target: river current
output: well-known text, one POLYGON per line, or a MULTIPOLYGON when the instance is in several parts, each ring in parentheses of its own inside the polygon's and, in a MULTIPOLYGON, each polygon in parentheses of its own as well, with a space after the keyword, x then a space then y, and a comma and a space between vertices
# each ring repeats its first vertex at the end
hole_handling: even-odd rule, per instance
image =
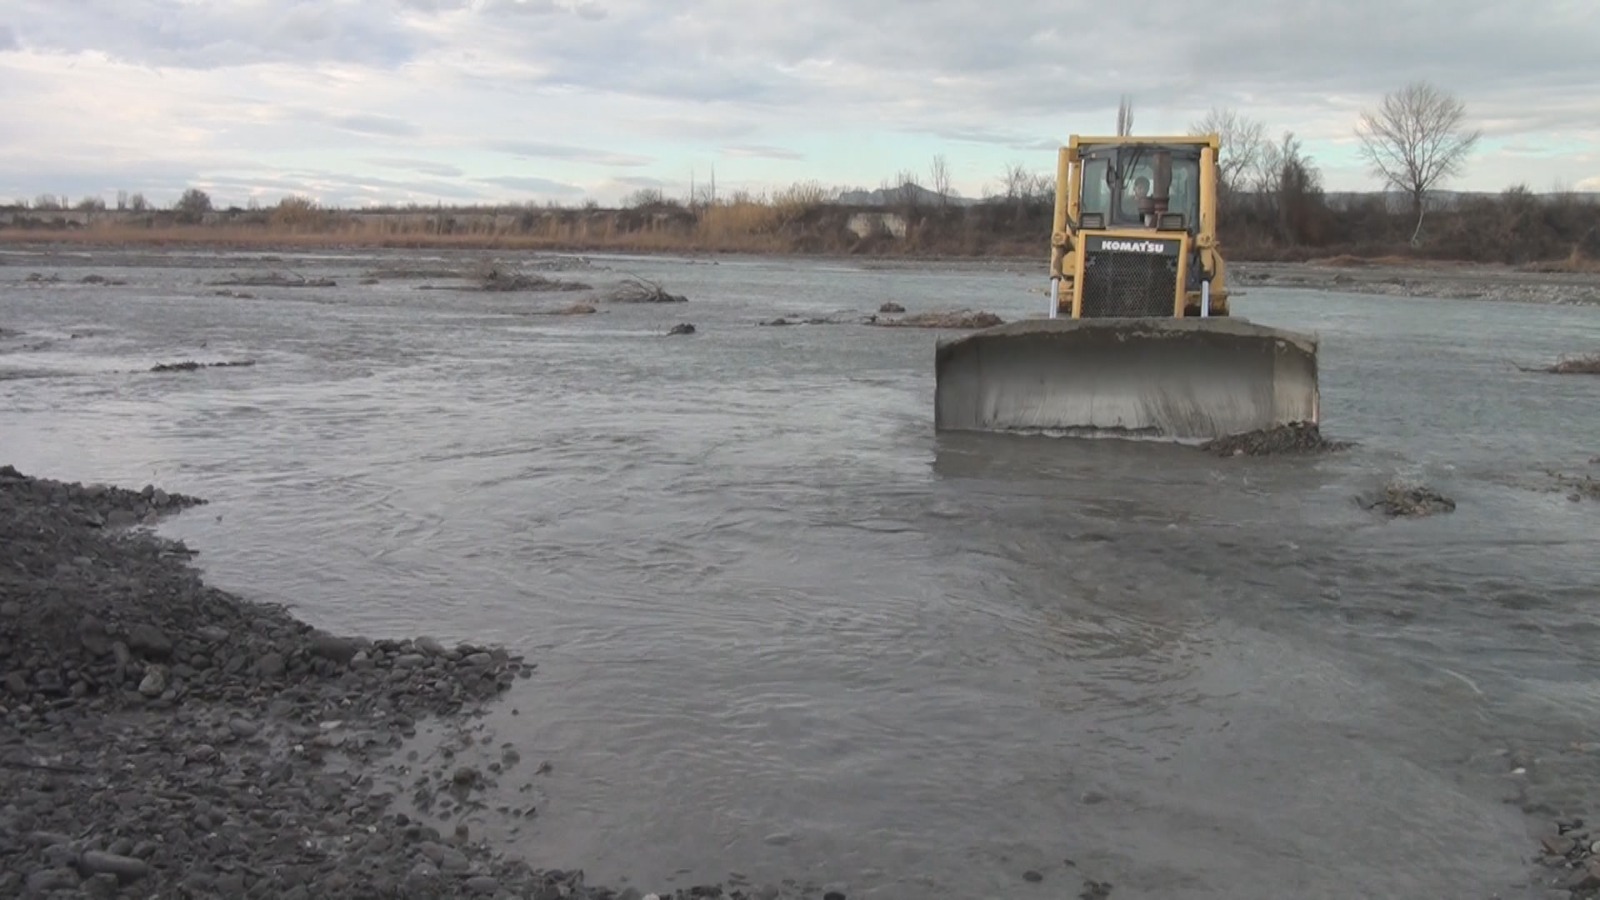
POLYGON ((420 290, 459 281, 385 276, 398 265, 462 265, 479 255, 387 252, 296 255, 10 252, 0 264, 0 460, 33 475, 179 490, 211 501, 159 526, 195 548, 208 581, 340 632, 505 643, 540 665, 491 716, 498 736, 554 767, 540 785, 540 814, 511 839, 536 865, 585 869, 591 883, 811 879, 859 897, 1072 897, 1086 878, 1113 884, 1111 897, 1544 897, 1529 881, 1539 824, 1598 797, 1600 500, 1572 501, 1545 471, 1600 474, 1600 382, 1518 370, 1600 345, 1600 309, 1254 289, 1233 301, 1238 315, 1320 336, 1325 435, 1357 446, 1317 458, 1216 458, 1189 448, 1133 442, 935 435, 932 429, 934 331, 842 325, 760 326, 776 316, 863 316, 889 300, 915 311, 973 307, 1014 319, 1043 309, 1038 266, 872 266, 858 261, 593 257, 595 268, 551 274, 607 287, 629 274, 657 279, 688 304, 600 306, 593 316, 529 316, 588 296, 420 290), (1454 513, 1388 521, 1355 502, 1393 478, 1427 484, 1458 501, 1454 513), (214 280, 266 269, 332 277, 334 288, 219 288, 214 280), (253 359, 254 366, 153 374, 153 364, 253 359))

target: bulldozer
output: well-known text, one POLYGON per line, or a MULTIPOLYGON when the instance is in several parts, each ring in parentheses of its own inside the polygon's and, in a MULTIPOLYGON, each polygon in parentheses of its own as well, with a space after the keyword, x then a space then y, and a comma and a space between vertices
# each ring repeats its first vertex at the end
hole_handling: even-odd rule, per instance
POLYGON ((1200 441, 1298 423, 1316 424, 1321 416, 1315 336, 1257 324, 1231 314, 1226 264, 1217 234, 1219 135, 1193 136, 1072 137, 1058 151, 1047 314, 940 340, 936 348, 935 430, 994 431, 1145 437, 1183 441, 1200 441))

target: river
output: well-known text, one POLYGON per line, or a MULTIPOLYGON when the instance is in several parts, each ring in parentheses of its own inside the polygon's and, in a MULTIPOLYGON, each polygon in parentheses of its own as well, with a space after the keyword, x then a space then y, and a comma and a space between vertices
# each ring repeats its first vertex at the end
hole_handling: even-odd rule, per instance
POLYGON ((211 500, 160 527, 194 547, 208 581, 342 632, 506 643, 540 665, 491 716, 497 737, 554 766, 539 787, 539 815, 511 839, 537 865, 585 869, 591 883, 811 879, 859 897, 1069 897, 1088 879, 1112 884, 1112 897, 1545 897, 1529 883, 1540 824, 1597 798, 1598 506, 1550 489, 1545 469, 1600 474, 1600 381, 1517 371, 1600 344, 1600 309, 1254 288, 1234 301, 1237 315, 1320 335, 1325 435, 1358 446, 1319 458, 1216 458, 1189 448, 1131 442, 940 436, 931 431, 935 331, 843 325, 759 326, 777 315, 867 314, 888 300, 916 310, 982 308, 1013 319, 1042 309, 1040 266, 870 266, 858 261, 593 257, 596 269, 554 273, 605 287, 629 273, 657 279, 688 304, 600 306, 593 316, 528 316, 586 296, 418 290, 431 279, 362 278, 395 265, 436 265, 440 253, 219 254, 0 253, 0 329, 0 406, 0 459, 31 475, 165 487, 211 500), (1417 520, 1384 520, 1354 502, 1394 476, 1424 482, 1458 501, 1456 512, 1417 520), (243 288, 252 298, 219 296, 218 277, 270 268, 335 278, 336 288, 243 288), (251 366, 152 374, 154 363, 253 359, 251 366))

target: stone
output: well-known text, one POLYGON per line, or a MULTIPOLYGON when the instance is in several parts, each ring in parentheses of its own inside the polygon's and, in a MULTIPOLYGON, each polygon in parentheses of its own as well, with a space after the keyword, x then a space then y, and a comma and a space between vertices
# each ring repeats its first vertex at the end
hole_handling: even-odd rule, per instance
POLYGON ((89 851, 83 854, 79 864, 84 871, 95 875, 104 874, 112 875, 123 881, 132 881, 146 876, 150 870, 149 864, 143 860, 132 857, 118 855, 100 851, 89 851))
POLYGON ((324 634, 319 634, 312 638, 311 650, 314 655, 327 659, 342 665, 347 665, 355 655, 362 650, 361 641, 349 638, 345 638, 324 634))
POLYGON ((1546 835, 1542 840, 1543 847, 1548 854, 1555 856, 1565 856, 1573 850, 1577 844, 1576 840, 1570 837, 1554 835, 1546 835))
POLYGON ((52 868, 69 868, 77 866, 80 854, 79 850, 70 843, 57 843, 46 847, 42 855, 52 868))
POLYGON ((97 874, 83 883, 81 889, 86 896, 100 900, 109 900, 116 897, 120 890, 120 882, 117 876, 110 874, 97 874))
POLYGON ((169 637, 160 629, 148 624, 140 623, 129 628, 126 638, 126 643, 129 649, 148 658, 163 659, 171 655, 173 644, 169 637))
POLYGON ((159 665, 151 665, 146 668, 142 679, 138 687, 138 692, 149 699, 159 697, 167 690, 167 679, 165 670, 159 665))
POLYGON ((59 868, 36 871, 27 877, 26 882, 29 891, 40 894, 62 890, 68 890, 78 888, 80 879, 71 869, 59 868))

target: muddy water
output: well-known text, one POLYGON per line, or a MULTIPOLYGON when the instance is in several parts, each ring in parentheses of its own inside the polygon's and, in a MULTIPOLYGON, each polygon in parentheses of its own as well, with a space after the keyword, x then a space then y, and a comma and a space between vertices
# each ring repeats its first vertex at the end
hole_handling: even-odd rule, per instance
POLYGON ((358 284, 367 271, 423 257, 0 256, 0 341, 0 459, 39 476, 163 485, 213 500, 162 528, 197 548, 208 579, 339 631, 507 642, 542 664, 494 717, 496 736, 555 766, 537 785, 539 816, 514 836, 490 818, 473 825, 517 842, 536 864, 585 868, 592 883, 810 879, 868 897, 1074 897, 1085 878, 1111 882, 1114 897, 1531 897, 1530 831, 1558 813, 1600 814, 1597 662, 1600 507, 1548 491, 1545 467, 1583 473, 1600 449, 1600 382, 1515 371, 1600 344, 1600 310, 1257 290, 1235 301, 1241 315, 1322 335, 1326 434, 1360 447, 1318 460, 1218 460, 1191 450, 1138 444, 936 437, 931 431, 933 332, 848 326, 758 327, 777 314, 865 313, 892 299, 912 310, 982 307, 1012 319, 1043 306, 1032 266, 926 271, 836 263, 607 259, 573 276, 603 287, 630 273, 656 277, 690 304, 607 307, 592 317, 528 316, 581 298, 417 290, 429 278, 358 284), (1454 515, 1380 522, 1351 499, 1395 475, 1424 480, 1459 501, 1454 515), (254 299, 219 297, 207 282, 233 272, 288 269, 338 279, 336 289, 246 288, 254 299), (253 359, 255 366, 153 375, 153 363, 253 359), (128 281, 119 287, 75 284, 89 273, 128 281), (24 283, 31 271, 61 276, 57 284, 24 283), (699 333, 665 337, 682 320, 699 333))

